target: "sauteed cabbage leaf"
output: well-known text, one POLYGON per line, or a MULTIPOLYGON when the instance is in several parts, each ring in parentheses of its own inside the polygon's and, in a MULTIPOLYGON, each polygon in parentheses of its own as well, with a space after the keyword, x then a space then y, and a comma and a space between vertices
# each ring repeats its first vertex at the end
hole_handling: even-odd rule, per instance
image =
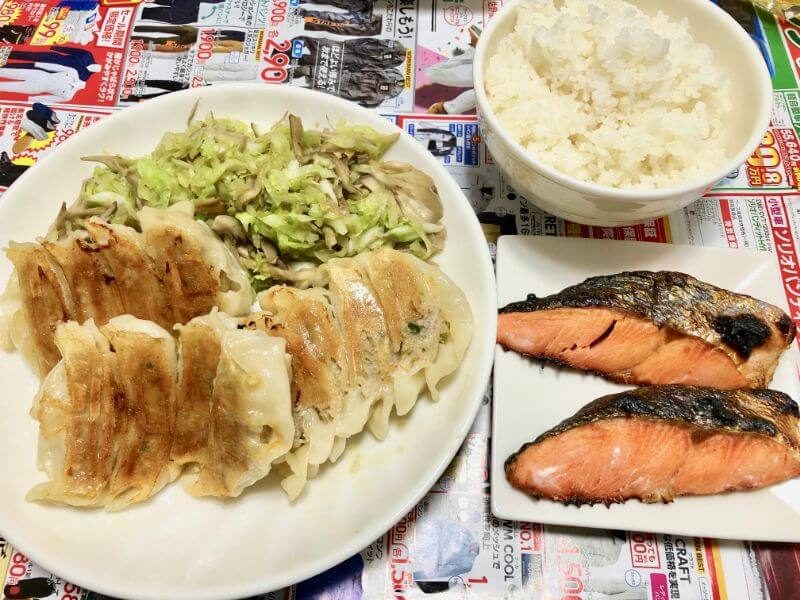
POLYGON ((383 134, 367 126, 343 123, 321 131, 304 129, 299 118, 289 115, 262 134, 253 125, 209 115, 202 120, 191 120, 185 132, 167 132, 151 154, 137 159, 114 155, 84 157, 101 164, 84 184, 76 204, 62 210, 51 232, 51 237, 82 229, 82 220, 97 214, 113 222, 137 226, 136 213, 142 206, 165 207, 187 199, 194 204, 197 217, 204 220, 230 245, 248 271, 257 290, 282 280, 301 285, 315 275, 315 266, 335 257, 345 257, 384 247, 393 247, 426 259, 440 249, 444 238, 441 203, 432 178, 408 164, 382 159, 400 134, 383 134))

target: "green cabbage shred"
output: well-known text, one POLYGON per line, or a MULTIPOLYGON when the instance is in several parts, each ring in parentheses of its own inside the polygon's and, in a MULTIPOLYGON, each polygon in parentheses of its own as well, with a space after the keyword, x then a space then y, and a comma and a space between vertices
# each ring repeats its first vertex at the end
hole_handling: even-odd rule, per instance
POLYGON ((407 164, 382 159, 395 142, 399 134, 383 134, 367 126, 342 123, 323 131, 305 131, 299 119, 290 115, 262 134, 243 122, 210 116, 191 122, 185 132, 168 132, 150 155, 139 158, 112 156, 86 157, 102 163, 85 183, 76 204, 67 209, 62 224, 69 222, 72 229, 81 227, 81 218, 88 214, 100 214, 112 222, 137 226, 136 213, 141 206, 165 207, 187 199, 194 204, 196 217, 209 223, 236 252, 258 290, 286 277, 294 263, 319 264, 336 257, 345 257, 386 246, 408 251, 425 260, 440 249, 444 234, 441 223, 442 209, 435 185, 428 175, 407 164), (242 227, 238 235, 216 226, 221 215, 235 218, 242 227))

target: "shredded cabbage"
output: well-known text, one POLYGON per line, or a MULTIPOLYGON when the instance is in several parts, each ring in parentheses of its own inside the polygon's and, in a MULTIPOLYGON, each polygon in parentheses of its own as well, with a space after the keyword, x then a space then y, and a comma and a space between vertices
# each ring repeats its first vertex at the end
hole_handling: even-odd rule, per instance
POLYGON ((324 131, 305 131, 299 119, 290 115, 262 134, 243 122, 210 116, 191 122, 185 132, 168 132, 150 155, 136 159, 117 156, 86 157, 102 163, 85 183, 76 204, 60 214, 58 230, 80 228, 83 217, 99 214, 113 222, 137 226, 136 213, 143 206, 163 207, 185 200, 193 201, 197 217, 207 221, 236 251, 258 290, 278 280, 306 277, 307 263, 319 264, 335 257, 344 257, 387 246, 408 251, 425 260, 440 249, 444 237, 441 202, 431 177, 409 165, 381 159, 397 138, 397 134, 385 135, 367 126, 342 123, 324 131))

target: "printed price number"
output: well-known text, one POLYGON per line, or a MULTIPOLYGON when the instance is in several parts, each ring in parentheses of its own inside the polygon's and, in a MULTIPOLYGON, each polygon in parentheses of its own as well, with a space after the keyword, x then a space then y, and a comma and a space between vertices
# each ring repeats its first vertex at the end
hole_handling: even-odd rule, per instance
POLYGON ((800 163, 800 146, 796 138, 793 130, 789 129, 780 129, 779 131, 783 145, 788 154, 787 158, 792 164, 800 163))
POLYGON ((48 39, 53 37, 57 35, 58 31, 61 27, 62 21, 53 20, 48 22, 47 21, 43 21, 37 31, 37 36, 39 36, 48 39))
POLYGON ((280 24, 285 20, 286 16, 286 12, 287 2, 281 1, 280 0, 273 3, 270 12, 270 23, 272 26, 276 26, 280 24))
POLYGON ((56 143, 59 144, 63 143, 65 141, 75 133, 75 130, 71 128, 58 129, 58 133, 55 139, 56 143))
POLYGON ((556 559, 557 570, 559 574, 559 584, 561 596, 561 600, 582 600, 582 593, 584 589, 582 566, 580 562, 580 547, 574 543, 561 538, 556 545, 557 558, 556 559))
POLYGON ((63 592, 60 600, 81 600, 82 592, 81 588, 71 583, 65 583, 63 587, 63 592))
POLYGON ((520 550, 523 552, 537 552, 542 550, 542 530, 541 525, 530 523, 520 523, 519 528, 520 544, 520 550))
POLYGON ((59 11, 58 15, 45 17, 37 28, 33 39, 31 42, 32 45, 51 45, 63 41, 61 38, 56 39, 60 34, 64 19, 59 11))
POLYGON ((12 555, 11 564, 8 569, 8 575, 17 579, 18 579, 26 575, 29 562, 27 556, 19 552, 16 552, 12 555))
POLYGON ((205 29, 200 32, 196 57, 199 62, 204 62, 208 60, 212 57, 215 44, 217 29, 205 29))
MULTIPOLYGON (((780 171, 771 170, 779 166, 781 162, 781 158, 774 135, 771 130, 767 130, 759 146, 747 160, 747 166, 753 168, 748 170, 749 174, 749 178, 754 185, 781 185, 783 182, 783 177, 780 171)), ((794 148, 793 154, 797 152, 797 148, 794 148)), ((800 160, 800 154, 798 154, 796 159, 800 160)))
POLYGON ((286 67, 289 63, 289 58, 287 54, 291 49, 291 42, 287 40, 281 42, 277 42, 271 39, 266 39, 263 50, 262 59, 268 66, 261 70, 261 76, 262 80, 268 83, 283 83, 287 78, 287 72, 286 67))
POLYGON ((143 53, 144 45, 141 40, 133 39, 131 42, 127 62, 128 66, 125 70, 122 76, 122 83, 120 93, 121 98, 129 97, 133 92, 138 76, 138 69, 129 67, 137 65, 141 62, 143 53))
POLYGON ((658 555, 656 539, 652 534, 636 533, 632 533, 629 540, 632 566, 637 567, 646 567, 655 568, 660 566, 660 561, 658 555))

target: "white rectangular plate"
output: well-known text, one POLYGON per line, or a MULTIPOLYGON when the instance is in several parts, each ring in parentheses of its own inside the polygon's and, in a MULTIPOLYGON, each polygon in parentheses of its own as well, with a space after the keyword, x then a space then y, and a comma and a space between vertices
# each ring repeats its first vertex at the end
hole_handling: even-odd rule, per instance
MULTIPOLYGON (((492 512, 500 518, 541 523, 752 540, 800 541, 800 479, 758 490, 717 495, 679 498, 670 504, 649 504, 633 501, 608 507, 601 505, 576 507, 545 500, 535 500, 511 487, 504 476, 503 462, 524 444, 571 415, 593 399, 629 388, 592 375, 545 365, 497 347, 495 360, 492 459, 492 512)), ((506 236, 499 239, 497 255, 498 306, 524 299, 527 294, 549 295, 592 276, 635 270, 672 270, 686 273, 732 291, 748 294, 786 309, 786 302, 776 262, 771 254, 664 244, 519 236, 506 236)), ((797 348, 794 343, 781 359, 771 386, 798 399, 797 348)))

